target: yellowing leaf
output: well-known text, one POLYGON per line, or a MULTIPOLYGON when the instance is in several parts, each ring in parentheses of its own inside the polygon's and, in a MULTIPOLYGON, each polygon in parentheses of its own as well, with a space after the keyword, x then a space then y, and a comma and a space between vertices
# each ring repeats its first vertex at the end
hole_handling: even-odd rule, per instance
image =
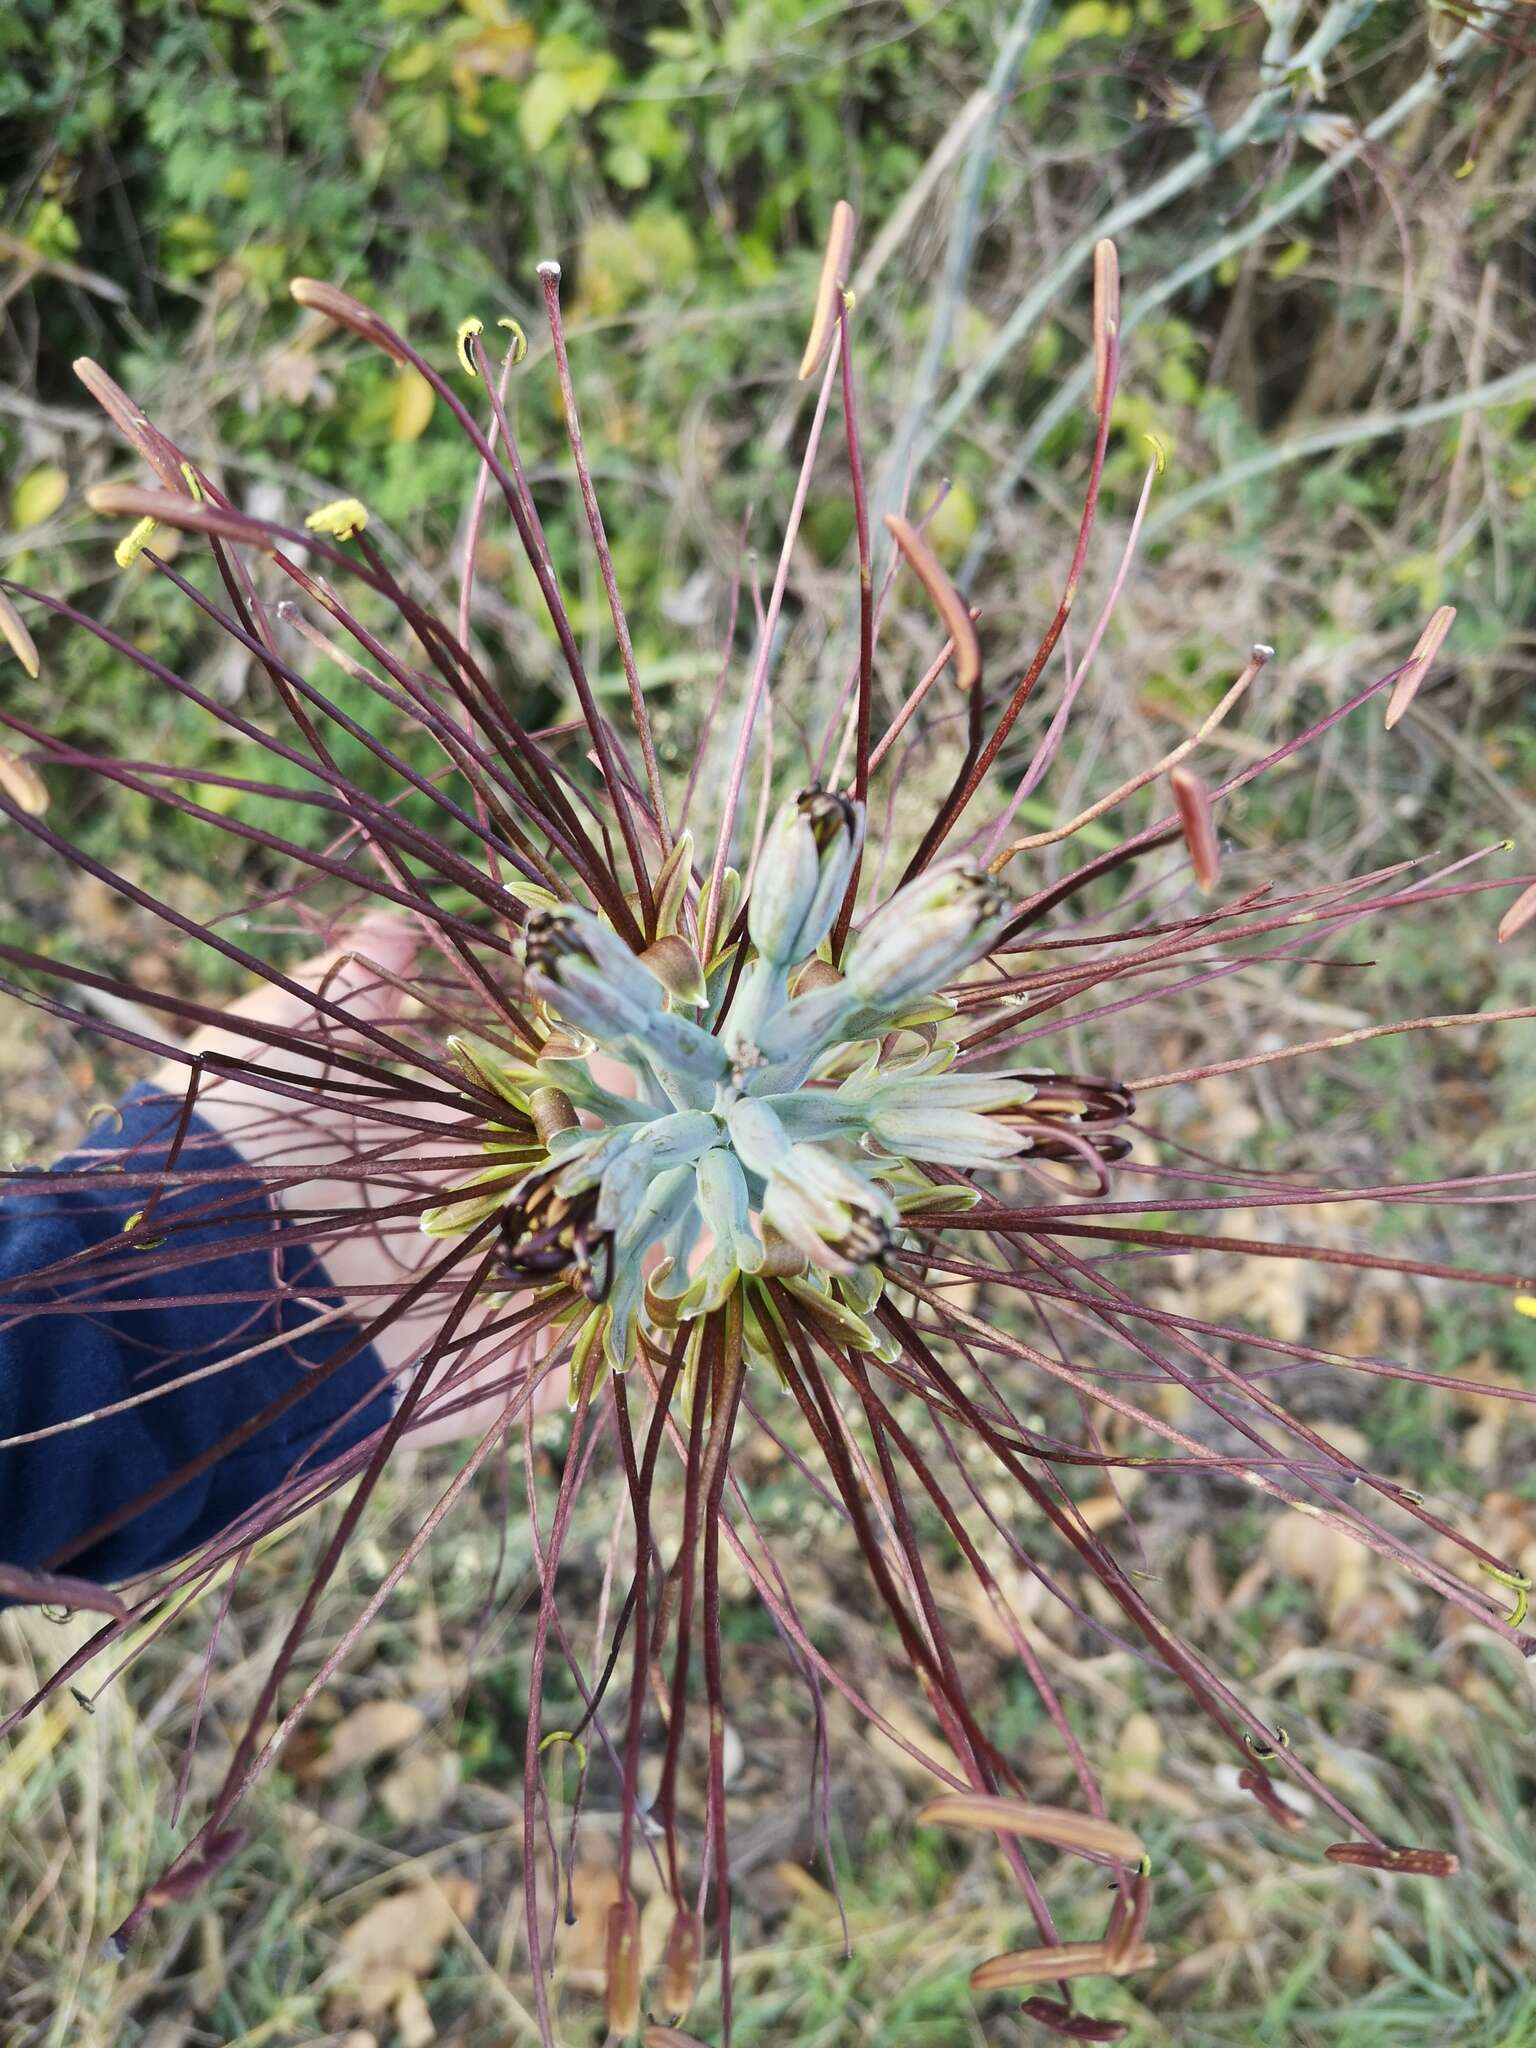
POLYGON ((391 418, 391 438, 397 443, 411 443, 419 438, 429 421, 435 405, 435 394, 430 383, 416 371, 408 369, 401 372, 395 380, 391 418))
POLYGON ((1311 258, 1313 251, 1311 242, 1302 238, 1291 241, 1271 265, 1271 276, 1282 282, 1300 271, 1311 258))
POLYGON ((43 523, 57 511, 68 495, 69 481, 66 472, 57 465, 45 464, 33 469, 16 484, 12 504, 13 526, 22 530, 43 523))
POLYGON ((525 144, 532 153, 537 154, 548 145, 573 107, 562 74, 540 71, 531 80, 521 96, 518 106, 519 127, 525 144))
POLYGON ((599 52, 565 67, 561 72, 570 104, 579 112, 589 112, 601 101, 613 83, 618 68, 615 60, 608 52, 599 52))
POLYGON ((469 1879, 447 1874, 439 1880, 389 1895, 373 1905, 340 1936, 332 1976, 353 1990, 357 2007, 366 2017, 387 2012, 413 1984, 431 1974, 439 1952, 460 1921, 473 1911, 479 1890, 469 1879))

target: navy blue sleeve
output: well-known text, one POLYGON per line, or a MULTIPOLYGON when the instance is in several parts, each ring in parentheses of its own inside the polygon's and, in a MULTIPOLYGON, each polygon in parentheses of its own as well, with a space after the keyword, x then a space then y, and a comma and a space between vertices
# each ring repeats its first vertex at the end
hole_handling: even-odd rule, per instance
POLYGON ((323 1379, 312 1371, 358 1343, 359 1327, 347 1317, 298 1335, 327 1301, 325 1271, 312 1251, 278 1238, 272 1206, 235 1151, 196 1118, 190 1120, 177 1164, 200 1178, 161 1195, 154 1221, 207 1208, 211 1218, 165 1234, 164 1249, 196 1254, 176 1270, 137 1272, 131 1250, 107 1262, 90 1258, 152 1200, 156 1187, 134 1175, 164 1169, 178 1126, 180 1104, 146 1084, 123 1099, 121 1130, 91 1135, 91 1154, 62 1160, 53 1171, 90 1169, 103 1186, 50 1188, 44 1175, 0 1199, 0 1561, 112 1584, 181 1558, 234 1522, 287 1477, 327 1464, 388 1420, 392 1406, 380 1361, 368 1345, 323 1379), (238 1446, 84 1549, 79 1539, 302 1384, 301 1395, 238 1446), (171 1383, 185 1383, 75 1428, 53 1427, 171 1383), (199 1371, 272 1338, 267 1349, 222 1371, 199 1371), (274 1277, 304 1296, 273 1298, 274 1277), (243 1246, 220 1254, 220 1240, 243 1246))

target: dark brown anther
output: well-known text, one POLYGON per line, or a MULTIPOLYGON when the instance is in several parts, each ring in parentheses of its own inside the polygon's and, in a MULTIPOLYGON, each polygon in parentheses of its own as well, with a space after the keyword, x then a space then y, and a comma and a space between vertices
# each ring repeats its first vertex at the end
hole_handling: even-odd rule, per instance
POLYGON ((553 971, 561 957, 568 953, 576 942, 576 935, 568 922, 546 910, 536 910, 527 918, 523 938, 524 959, 528 968, 543 975, 548 979, 557 979, 553 971))
POLYGON ((831 1247, 841 1256, 858 1265, 876 1264, 887 1254, 891 1244, 891 1233, 884 1221, 876 1215, 856 1212, 844 1236, 831 1247))
POLYGON ((797 811, 810 825, 817 850, 824 853, 839 835, 855 836, 858 829, 858 814, 849 798, 812 786, 800 792, 797 798, 797 811))
POLYGON ((613 1281, 612 1233, 594 1228, 599 1189, 595 1187, 569 1198, 558 1193, 559 1166, 541 1168, 525 1179, 513 1192, 503 1212, 500 1230, 500 1255, 503 1272, 530 1282, 564 1277, 588 1300, 596 1304, 606 1299, 613 1281))

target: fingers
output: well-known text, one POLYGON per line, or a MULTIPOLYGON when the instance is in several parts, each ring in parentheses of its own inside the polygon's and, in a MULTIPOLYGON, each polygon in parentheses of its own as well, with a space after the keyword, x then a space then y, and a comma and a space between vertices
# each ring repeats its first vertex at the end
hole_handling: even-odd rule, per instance
MULTIPOLYGON (((386 1023, 399 1016, 405 993, 395 984, 408 980, 416 967, 420 945, 413 926, 402 916, 375 911, 365 916, 343 942, 301 964, 289 977, 339 1006, 359 1023, 386 1023)), ((244 1018, 283 1029, 301 1029, 311 1021, 334 1035, 334 1025, 300 996, 271 984, 262 984, 231 1005, 228 1014, 232 1020, 244 1018)), ((252 1044, 231 1027, 211 1027, 191 1040, 194 1050, 229 1050, 236 1041, 252 1044)))

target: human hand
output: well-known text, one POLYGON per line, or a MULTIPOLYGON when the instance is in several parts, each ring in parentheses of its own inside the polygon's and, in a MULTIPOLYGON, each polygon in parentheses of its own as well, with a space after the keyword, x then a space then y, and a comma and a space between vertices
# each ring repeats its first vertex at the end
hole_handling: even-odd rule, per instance
MULTIPOLYGON (((356 1230, 328 1233, 316 1249, 327 1280, 344 1291, 349 1310, 362 1322, 376 1316, 446 1248, 422 1230, 413 1215, 381 1219, 376 1212, 399 1203, 401 1173, 386 1168, 377 1178, 329 1178, 324 1171, 388 1143, 389 1127, 363 1114, 348 1114, 345 1095, 329 1096, 322 1106, 286 1097, 245 1076, 217 1074, 199 1083, 196 1113, 250 1163, 296 1173, 271 1187, 271 1200, 288 1211, 331 1216, 356 1210, 356 1230)), ((345 943, 295 968, 290 978, 333 999, 359 1024, 396 1024, 405 1011, 420 952, 413 925, 403 917, 376 912, 362 919, 345 943)), ((346 1041, 332 1020, 296 994, 265 984, 229 1006, 227 1025, 204 1028, 189 1042, 188 1051, 215 1052, 318 1081, 346 1041), (278 1027, 295 1043, 313 1048, 308 1058, 241 1031, 242 1021, 278 1027)), ((480 1435, 496 1421, 519 1386, 534 1379, 553 1339, 548 1328, 524 1338, 490 1337, 479 1347, 454 1346, 435 1379, 436 1390, 452 1375, 454 1411, 432 1413, 432 1395, 410 1433, 412 1444, 427 1445, 480 1435)), ((374 1348, 394 1386, 403 1392, 412 1368, 441 1331, 444 1309, 440 1293, 390 1321, 374 1338, 374 1348)), ((557 1370, 537 1379, 523 1415, 550 1411, 565 1399, 565 1375, 557 1370)), ((186 1090, 188 1069, 181 1061, 166 1061, 155 1077, 155 1085, 178 1097, 186 1090)), ((416 1185, 431 1193, 466 1177, 464 1168, 412 1175, 416 1185)), ((485 1301, 472 1304, 459 1328, 464 1335, 504 1313, 485 1301)), ((458 1120, 452 1110, 413 1102, 411 1114, 441 1120, 447 1132, 458 1120)), ((629 1072, 615 1064, 604 1084, 629 1089, 629 1072)), ((406 1155, 432 1142, 408 1135, 406 1155)))

